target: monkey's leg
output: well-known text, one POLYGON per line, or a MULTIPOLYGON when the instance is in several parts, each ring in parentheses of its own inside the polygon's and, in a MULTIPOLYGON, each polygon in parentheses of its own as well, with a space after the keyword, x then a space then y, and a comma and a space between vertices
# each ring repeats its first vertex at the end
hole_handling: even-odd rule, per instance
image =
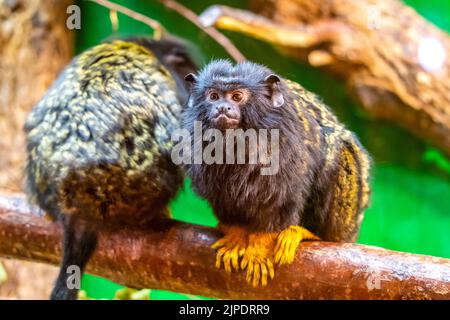
MULTIPOLYGON (((77 275, 81 277, 88 261, 97 244, 97 236, 95 232, 89 230, 87 226, 81 224, 79 228, 75 231, 73 219, 67 217, 64 222, 64 231, 63 254, 60 271, 53 290, 50 297, 51 300, 76 300, 79 288, 70 281, 72 277, 77 275), (78 270, 73 270, 74 266, 78 270), (79 271, 79 273, 73 273, 79 271)), ((75 279, 79 282, 82 279, 75 279)))
POLYGON ((211 248, 217 249, 216 263, 216 267, 220 268, 223 262, 224 268, 227 272, 232 272, 232 266, 237 272, 239 269, 239 259, 244 253, 247 246, 248 241, 247 236, 247 231, 243 228, 236 226, 230 226, 222 224, 219 224, 218 228, 226 235, 220 239, 213 244, 211 248))
POLYGON ((339 159, 339 164, 335 172, 335 178, 330 181, 328 188, 330 196, 330 200, 325 210, 327 223, 322 226, 321 236, 326 241, 353 242, 357 240, 359 234, 359 230, 363 217, 364 210, 368 205, 370 193, 370 188, 368 180, 370 165, 370 161, 366 153, 358 143, 354 141, 350 141, 345 143, 340 152, 339 159))
POLYGON ((306 240, 320 240, 319 238, 305 228, 298 226, 290 226, 278 234, 277 239, 275 250, 275 262, 281 265, 284 264, 289 264, 293 262, 295 257, 295 252, 301 241, 306 240))
POLYGON ((255 287, 259 286, 261 284, 263 286, 267 285, 268 278, 269 276, 272 280, 274 276, 274 251, 277 233, 275 232, 260 232, 249 234, 249 242, 242 256, 241 267, 243 270, 247 269, 246 280, 255 287))

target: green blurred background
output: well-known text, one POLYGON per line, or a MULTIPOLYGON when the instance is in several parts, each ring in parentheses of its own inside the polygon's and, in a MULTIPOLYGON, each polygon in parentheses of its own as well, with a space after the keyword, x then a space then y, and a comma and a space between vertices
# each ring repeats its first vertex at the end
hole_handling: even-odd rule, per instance
MULTIPOLYGON (((450 162, 437 150, 403 130, 388 123, 372 120, 365 115, 348 96, 342 83, 321 71, 282 56, 269 45, 238 34, 225 32, 248 59, 265 64, 285 77, 297 81, 310 90, 321 96, 328 105, 333 108, 340 119, 359 136, 363 144, 372 155, 375 161, 372 180, 373 194, 371 207, 367 210, 358 243, 373 245, 395 250, 450 258, 450 162)), ((203 64, 213 58, 228 57, 223 49, 208 36, 203 33, 190 22, 152 0, 121 0, 121 4, 161 22, 171 33, 189 40, 195 44, 202 44, 198 49, 198 58, 203 64)), ((127 17, 119 14, 119 29, 117 33, 112 32, 108 10, 93 3, 79 0, 82 11, 82 29, 78 31, 76 51, 79 52, 94 45, 111 36, 144 35, 151 35, 152 31, 149 27, 127 17)), ((214 226, 216 221, 207 203, 194 195, 187 180, 185 187, 171 205, 174 218, 203 225, 214 226)), ((450 31, 450 2, 446 0, 407 0, 405 2, 442 29, 450 31)), ((86 274, 82 286, 90 298, 113 298, 115 291, 122 287, 107 280, 86 274)), ((213 4, 224 4, 235 7, 246 8, 248 2, 235 0, 227 1, 214 0, 200 1, 178 1, 198 13, 213 4)), ((151 290, 151 299, 195 299, 199 297, 157 290, 151 290)))

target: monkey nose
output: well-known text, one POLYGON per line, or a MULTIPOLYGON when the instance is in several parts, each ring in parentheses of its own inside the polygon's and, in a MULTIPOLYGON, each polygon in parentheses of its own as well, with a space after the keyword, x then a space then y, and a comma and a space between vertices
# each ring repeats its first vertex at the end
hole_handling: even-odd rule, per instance
POLYGON ((226 112, 231 110, 231 107, 229 106, 219 106, 217 109, 218 112, 221 113, 226 113, 226 112))

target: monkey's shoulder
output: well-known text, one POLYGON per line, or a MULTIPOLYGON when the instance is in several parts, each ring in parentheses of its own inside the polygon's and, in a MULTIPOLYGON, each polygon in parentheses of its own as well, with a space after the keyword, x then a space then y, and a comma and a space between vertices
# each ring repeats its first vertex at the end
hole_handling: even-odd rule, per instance
POLYGON ((84 52, 74 60, 71 68, 75 78, 80 85, 80 89, 87 88, 98 90, 101 86, 106 91, 146 91, 152 94, 156 97, 168 90, 175 91, 176 87, 175 82, 171 74, 164 66, 155 54, 145 47, 135 43, 126 41, 116 40, 116 41, 104 43, 94 47, 84 52))
POLYGON ((316 95, 310 92, 297 83, 287 80, 286 83, 292 95, 293 102, 295 106, 298 116, 304 126, 304 130, 309 133, 310 143, 313 143, 315 147, 321 150, 325 157, 325 163, 330 164, 338 162, 344 149, 350 149, 353 153, 357 153, 364 165, 369 166, 370 162, 370 158, 367 152, 361 144, 355 134, 344 126, 338 119, 330 108, 316 95))
POLYGON ((145 48, 135 44, 121 41, 102 44, 86 51, 77 57, 68 65, 45 95, 29 114, 25 126, 30 138, 36 135, 49 134, 62 135, 75 130, 81 132, 82 139, 88 136, 90 131, 98 136, 108 132, 112 132, 123 129, 123 125, 130 118, 139 120, 134 122, 139 128, 142 122, 153 125, 157 121, 163 126, 172 126, 176 121, 176 116, 181 109, 176 94, 174 81, 166 69, 160 64, 155 56, 145 48))
MULTIPOLYGON (((114 41, 102 43, 86 50, 73 59, 72 64, 75 69, 81 69, 85 71, 102 69, 107 71, 111 71, 117 69, 141 68, 145 71, 146 68, 155 69, 159 69, 162 65, 155 54, 145 47, 135 43, 121 40, 116 40, 114 41)), ((166 73, 170 76, 169 71, 162 69, 166 73)))
POLYGON ((294 104, 300 116, 301 115, 308 116, 316 121, 320 126, 325 127, 330 127, 341 128, 342 125, 329 107, 315 94, 309 91, 304 88, 299 84, 295 82, 287 80, 286 82, 289 90, 291 92, 294 104))

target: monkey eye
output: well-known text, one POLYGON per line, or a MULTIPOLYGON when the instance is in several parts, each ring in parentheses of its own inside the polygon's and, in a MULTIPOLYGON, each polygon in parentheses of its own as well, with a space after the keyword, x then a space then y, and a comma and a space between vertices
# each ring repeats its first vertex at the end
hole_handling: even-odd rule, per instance
POLYGON ((211 92, 209 95, 209 99, 213 101, 215 101, 219 99, 219 97, 218 93, 214 92, 211 92))
POLYGON ((241 92, 235 92, 234 94, 233 92, 232 99, 232 100, 236 102, 240 102, 242 100, 243 96, 241 92))

